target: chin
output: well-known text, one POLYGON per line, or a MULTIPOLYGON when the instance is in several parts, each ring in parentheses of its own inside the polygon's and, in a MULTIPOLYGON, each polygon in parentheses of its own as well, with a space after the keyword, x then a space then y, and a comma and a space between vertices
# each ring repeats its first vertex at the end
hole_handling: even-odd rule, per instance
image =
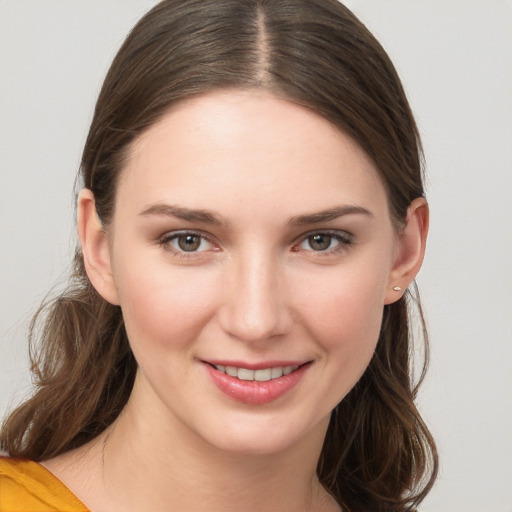
POLYGON ((221 426, 217 429, 205 432, 201 437, 217 450, 233 455, 261 457, 270 456, 285 452, 291 449, 297 449, 299 445, 321 447, 323 442, 330 418, 330 413, 315 424, 302 425, 297 421, 281 421, 271 420, 267 422, 253 421, 244 427, 243 423, 239 422, 237 427, 233 427, 233 424, 221 426))

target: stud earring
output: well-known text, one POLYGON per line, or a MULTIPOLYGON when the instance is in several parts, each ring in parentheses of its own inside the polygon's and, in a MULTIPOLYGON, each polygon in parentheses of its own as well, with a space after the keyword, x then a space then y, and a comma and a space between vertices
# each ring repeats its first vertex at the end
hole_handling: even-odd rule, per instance
POLYGON ((402 288, 398 286, 394 286, 393 289, 395 291, 401 291, 402 289, 402 288))

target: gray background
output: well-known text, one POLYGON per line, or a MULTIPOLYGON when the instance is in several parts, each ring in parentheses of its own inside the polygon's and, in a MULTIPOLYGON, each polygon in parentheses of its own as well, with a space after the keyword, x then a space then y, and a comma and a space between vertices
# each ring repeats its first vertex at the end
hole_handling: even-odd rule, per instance
MULTIPOLYGON (((422 508, 423 512, 512 512, 512 200, 512 2, 508 0, 352 0, 346 2, 377 36, 389 53, 403 79, 424 140, 428 167, 428 195, 432 211, 431 232, 427 257, 419 281, 431 335, 432 351, 431 370, 418 402, 437 440, 441 457, 441 478, 422 508)), ((0 394, 0 415, 29 391, 26 332, 31 314, 51 287, 65 282, 75 241, 73 218, 73 182, 97 93, 110 61, 127 32, 142 13, 157 2, 150 0, 0 0, 0 394)))

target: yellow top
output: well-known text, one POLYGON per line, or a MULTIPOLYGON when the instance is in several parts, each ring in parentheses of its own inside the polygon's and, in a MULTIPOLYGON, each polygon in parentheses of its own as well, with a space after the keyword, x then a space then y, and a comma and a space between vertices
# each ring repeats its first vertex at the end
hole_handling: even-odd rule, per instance
POLYGON ((4 457, 0 457, 0 512, 88 512, 87 507, 55 476, 48 470, 38 463, 27 460, 4 457))

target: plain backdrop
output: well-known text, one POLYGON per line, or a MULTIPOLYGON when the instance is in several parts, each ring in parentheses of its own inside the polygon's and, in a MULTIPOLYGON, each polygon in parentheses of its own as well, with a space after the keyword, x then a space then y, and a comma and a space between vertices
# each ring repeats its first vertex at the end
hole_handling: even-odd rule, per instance
MULTIPOLYGON (((428 253, 419 281, 431 336, 432 354, 431 369, 419 399, 420 407, 438 442, 442 469, 438 483, 422 507, 422 512, 512 512, 512 42, 512 1, 506 0, 353 0, 346 2, 377 36, 392 58, 402 78, 423 137, 427 161, 429 200, 432 214, 428 253)), ((144 11, 157 3, 153 0, 0 0, 0 415, 29 391, 26 330, 32 313, 51 287, 65 282, 75 243, 73 182, 97 94, 109 64, 127 32, 144 11)))

